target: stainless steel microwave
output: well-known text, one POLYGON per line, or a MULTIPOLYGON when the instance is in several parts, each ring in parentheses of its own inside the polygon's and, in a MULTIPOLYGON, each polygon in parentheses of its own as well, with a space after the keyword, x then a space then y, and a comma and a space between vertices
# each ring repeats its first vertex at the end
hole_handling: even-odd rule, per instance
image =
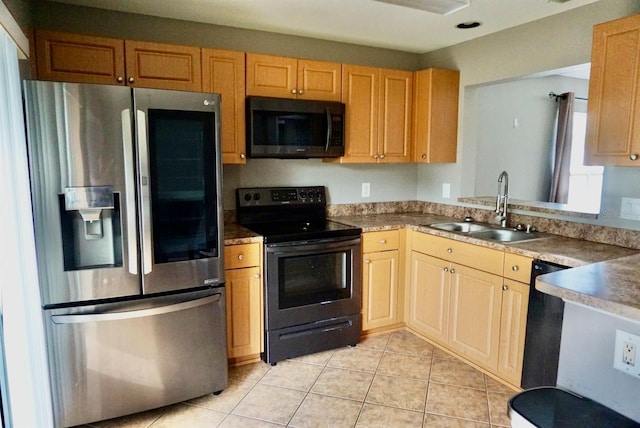
POLYGON ((326 158, 343 156, 345 148, 344 144, 345 104, 337 102, 286 99, 259 97, 247 97, 246 103, 247 119, 247 152, 249 157, 256 158, 326 158))

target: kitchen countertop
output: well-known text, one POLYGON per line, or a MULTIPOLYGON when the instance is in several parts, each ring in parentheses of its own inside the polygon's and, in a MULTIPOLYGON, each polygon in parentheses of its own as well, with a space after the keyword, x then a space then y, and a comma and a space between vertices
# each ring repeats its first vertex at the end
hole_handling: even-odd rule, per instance
MULTIPOLYGON (((540 276, 536 283, 536 288, 548 294, 635 320, 640 321, 640 280, 634 268, 640 263, 640 251, 628 248, 548 234, 541 234, 542 238, 525 241, 506 243, 477 239, 463 234, 444 231, 431 228, 426 225, 435 223, 457 221, 461 220, 439 215, 419 213, 393 213, 329 217, 330 220, 353 226, 362 228, 363 232, 370 232, 405 228, 496 249, 537 259, 553 262, 574 268, 540 276)), ((236 224, 225 224, 225 245, 255 242, 262 242, 262 237, 236 224)))

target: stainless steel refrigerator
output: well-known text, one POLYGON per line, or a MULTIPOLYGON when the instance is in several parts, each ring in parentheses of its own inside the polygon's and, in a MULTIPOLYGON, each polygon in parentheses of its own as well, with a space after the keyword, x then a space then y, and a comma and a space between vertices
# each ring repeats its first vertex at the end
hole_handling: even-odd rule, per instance
POLYGON ((26 80, 24 87, 32 195, 40 287, 45 323, 55 426, 71 426, 120 416, 162 406, 222 390, 227 386, 227 367, 220 139, 220 96, 212 94, 26 80))

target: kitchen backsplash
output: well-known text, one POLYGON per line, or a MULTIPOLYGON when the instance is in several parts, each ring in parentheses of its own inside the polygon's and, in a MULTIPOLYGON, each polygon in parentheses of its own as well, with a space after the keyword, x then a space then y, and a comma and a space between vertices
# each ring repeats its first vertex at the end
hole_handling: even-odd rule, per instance
MULTIPOLYGON (((640 249, 640 231, 602 226, 549 218, 525 215, 517 213, 509 213, 509 226, 515 226, 516 224, 533 225, 540 231, 567 237, 636 249, 640 249)), ((400 201, 396 202, 361 203, 353 204, 335 204, 327 206, 327 216, 332 217, 358 215, 367 215, 412 212, 419 212, 427 214, 433 214, 462 219, 466 216, 470 216, 479 222, 494 223, 495 214, 493 210, 474 208, 423 201, 400 201)), ((225 222, 230 223, 235 222, 235 211, 225 211, 225 222)))

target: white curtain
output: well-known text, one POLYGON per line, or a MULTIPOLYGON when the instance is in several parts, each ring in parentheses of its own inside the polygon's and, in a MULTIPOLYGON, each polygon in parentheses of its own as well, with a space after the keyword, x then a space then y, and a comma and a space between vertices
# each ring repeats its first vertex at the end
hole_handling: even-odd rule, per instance
POLYGON ((4 349, 5 381, 2 393, 8 406, 5 410, 5 426, 24 427, 52 427, 51 404, 36 262, 23 113, 21 96, 17 49, 5 30, 0 25, 0 306, 2 345, 4 349))

